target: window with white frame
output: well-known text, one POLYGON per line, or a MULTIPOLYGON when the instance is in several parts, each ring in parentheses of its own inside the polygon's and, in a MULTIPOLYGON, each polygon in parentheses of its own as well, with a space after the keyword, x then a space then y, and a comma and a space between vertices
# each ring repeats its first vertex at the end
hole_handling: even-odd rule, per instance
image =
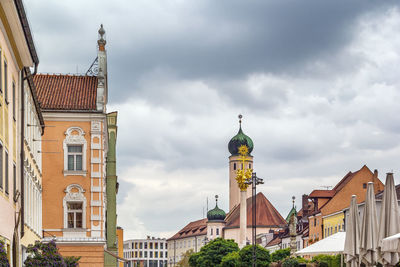
POLYGON ((86 211, 86 199, 84 195, 85 190, 81 186, 77 184, 71 184, 65 189, 66 194, 63 201, 64 211, 64 228, 69 229, 79 229, 85 228, 86 222, 85 223, 86 211))
POLYGON ((77 174, 82 175, 86 175, 86 154, 87 142, 84 137, 85 133, 80 127, 69 127, 65 133, 66 137, 63 142, 64 156, 64 175, 75 175, 77 174))
POLYGON ((81 202, 67 202, 67 211, 68 223, 67 228, 82 228, 82 217, 83 211, 82 207, 83 203, 81 202))
POLYGON ((79 170, 80 172, 82 169, 82 154, 83 156, 82 149, 82 145, 68 145, 68 170, 73 171, 79 170))

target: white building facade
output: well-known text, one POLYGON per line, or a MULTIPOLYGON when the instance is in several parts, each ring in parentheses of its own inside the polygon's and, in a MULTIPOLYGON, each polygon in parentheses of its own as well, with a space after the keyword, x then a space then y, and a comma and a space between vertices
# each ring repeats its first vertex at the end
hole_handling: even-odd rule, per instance
POLYGON ((130 260, 124 263, 124 267, 167 267, 168 251, 168 247, 166 239, 157 238, 151 237, 153 238, 148 237, 147 239, 133 239, 125 241, 124 242, 123 254, 124 258, 130 260))

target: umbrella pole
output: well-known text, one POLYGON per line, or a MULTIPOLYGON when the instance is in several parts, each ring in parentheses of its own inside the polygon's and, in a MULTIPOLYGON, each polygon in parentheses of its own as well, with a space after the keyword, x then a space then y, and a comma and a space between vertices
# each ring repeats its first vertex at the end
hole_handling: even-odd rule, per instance
POLYGON ((343 254, 341 254, 341 255, 340 259, 341 257, 340 266, 343 267, 343 254))

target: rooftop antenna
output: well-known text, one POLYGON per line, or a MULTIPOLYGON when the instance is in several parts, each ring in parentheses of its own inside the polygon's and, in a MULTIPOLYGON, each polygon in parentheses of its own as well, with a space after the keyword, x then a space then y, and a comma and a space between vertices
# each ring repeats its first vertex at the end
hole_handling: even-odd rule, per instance
POLYGON ((328 190, 333 186, 322 186, 321 187, 326 189, 324 190, 328 190))
POLYGON ((206 202, 206 207, 207 213, 209 209, 208 206, 208 197, 207 195, 206 202))

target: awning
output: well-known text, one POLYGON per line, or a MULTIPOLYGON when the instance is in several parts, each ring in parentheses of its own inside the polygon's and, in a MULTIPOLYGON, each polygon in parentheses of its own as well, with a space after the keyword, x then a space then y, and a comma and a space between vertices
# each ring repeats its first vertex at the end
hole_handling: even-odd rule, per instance
POLYGON ((344 232, 338 232, 317 242, 299 251, 295 252, 295 254, 300 255, 308 255, 329 254, 343 254, 346 233, 344 232))

